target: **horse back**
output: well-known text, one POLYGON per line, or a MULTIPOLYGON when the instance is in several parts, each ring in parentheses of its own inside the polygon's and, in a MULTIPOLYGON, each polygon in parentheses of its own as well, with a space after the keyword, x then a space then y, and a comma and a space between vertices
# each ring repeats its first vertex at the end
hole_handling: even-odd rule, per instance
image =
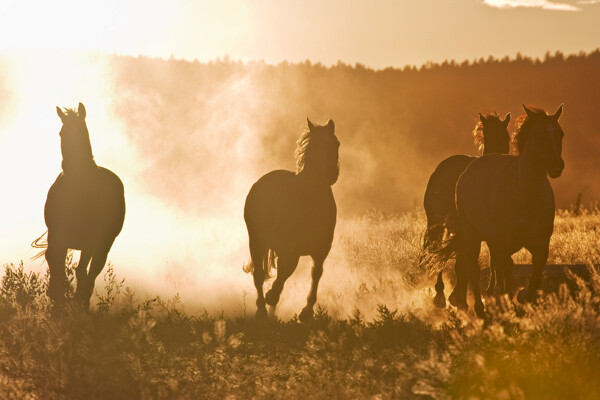
POLYGON ((543 179, 536 187, 523 187, 519 178, 519 156, 494 154, 487 154, 473 161, 459 178, 456 189, 456 202, 458 212, 462 220, 467 222, 481 234, 483 240, 490 241, 498 240, 509 241, 511 247, 517 250, 533 241, 549 239, 553 229, 554 213, 554 196, 547 178, 543 179))
POLYGON ((252 187, 246 199, 244 215, 249 235, 275 251, 288 251, 304 255, 316 251, 328 251, 333 239, 337 210, 331 187, 327 185, 317 185, 305 178, 290 171, 278 170, 269 173, 260 178, 252 187))

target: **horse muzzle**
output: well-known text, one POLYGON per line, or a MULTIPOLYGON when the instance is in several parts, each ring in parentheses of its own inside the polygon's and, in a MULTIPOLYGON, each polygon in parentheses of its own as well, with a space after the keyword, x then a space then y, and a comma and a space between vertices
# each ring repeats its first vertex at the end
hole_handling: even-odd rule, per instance
POLYGON ((556 164, 548 169, 548 175, 553 179, 560 177, 564 168, 564 162, 561 158, 560 161, 557 166, 556 164))

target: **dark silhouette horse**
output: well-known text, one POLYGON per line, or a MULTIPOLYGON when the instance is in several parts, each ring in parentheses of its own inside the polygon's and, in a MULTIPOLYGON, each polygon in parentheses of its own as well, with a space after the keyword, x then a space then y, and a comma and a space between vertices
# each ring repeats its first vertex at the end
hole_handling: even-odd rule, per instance
POLYGON ((317 287, 323 271, 323 263, 330 250, 333 238, 337 211, 331 187, 337 180, 339 172, 338 151, 340 144, 334 133, 334 123, 331 119, 325 126, 314 125, 308 119, 308 130, 300 136, 296 152, 297 162, 297 171, 275 170, 261 177, 251 188, 245 203, 244 216, 248 231, 251 262, 248 270, 253 272, 254 282, 257 292, 257 318, 265 318, 267 314, 265 304, 275 307, 279 300, 285 282, 296 268, 300 256, 310 255, 315 263, 312 269, 312 283, 306 305, 298 317, 303 321, 312 318, 314 305, 317 297, 317 287), (269 277, 271 269, 277 267, 277 275, 271 289, 263 297, 263 284, 265 279, 269 277))
POLYGON ((461 309, 467 309, 466 297, 468 282, 471 282, 475 301, 474 307, 477 315, 483 318, 485 314, 479 286, 480 267, 478 263, 481 241, 486 241, 496 268, 501 291, 513 296, 515 291, 512 273, 513 264, 510 256, 524 247, 532 254, 533 269, 528 288, 519 293, 519 301, 533 300, 541 284, 542 272, 547 260, 555 213, 554 195, 547 176, 558 178, 563 170, 562 147, 563 131, 558 122, 563 110, 562 104, 552 116, 540 109, 523 107, 526 114, 519 118, 514 138, 519 154, 515 156, 494 154, 485 155, 471 162, 459 179, 456 188, 456 202, 460 226, 456 234, 448 240, 445 252, 449 255, 452 249, 456 250, 456 266, 457 282, 449 301, 461 309))
POLYGON ((84 308, 88 309, 96 278, 105 266, 107 256, 116 237, 122 229, 125 213, 124 189, 121 180, 110 170, 97 166, 93 158, 88 130, 85 122, 86 110, 81 102, 77 110, 56 108, 63 125, 60 132, 62 157, 62 171, 50 188, 45 205, 44 216, 48 230, 46 256, 50 271, 48 294, 53 301, 55 308, 63 305, 65 298, 65 258, 69 249, 81 250, 81 255, 76 271, 77 284, 75 297, 84 308))
MULTIPOLYGON (((428 181, 423 203, 427 218, 427 227, 424 237, 421 260, 422 265, 426 262, 428 254, 434 249, 442 245, 444 235, 455 235, 458 225, 458 216, 455 203, 455 187, 460 176, 468 166, 476 157, 464 155, 455 155, 447 158, 438 165, 428 181)), ((510 118, 509 112, 503 121, 495 112, 485 115, 479 114, 479 119, 473 132, 475 143, 483 154, 497 153, 504 154, 508 153, 510 139, 507 129, 510 118)), ((438 274, 434 304, 443 309, 446 305, 442 275, 442 269, 438 274)), ((495 287, 495 274, 491 273, 490 288, 495 287)))

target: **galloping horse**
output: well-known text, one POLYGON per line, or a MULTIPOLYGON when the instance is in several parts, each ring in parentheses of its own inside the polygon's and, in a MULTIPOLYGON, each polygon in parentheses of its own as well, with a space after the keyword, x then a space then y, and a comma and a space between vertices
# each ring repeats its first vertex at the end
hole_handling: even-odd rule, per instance
POLYGON ((532 254, 533 269, 528 288, 519 293, 519 301, 533 300, 541 284, 542 272, 547 260, 555 213, 554 195, 547 176, 558 178, 563 170, 562 147, 563 131, 558 122, 563 110, 562 104, 552 116, 540 109, 523 106, 526 114, 520 117, 514 138, 519 154, 515 156, 494 154, 485 155, 471 162, 459 179, 456 188, 456 202, 460 225, 459 230, 448 245, 456 248, 456 262, 457 284, 449 301, 461 309, 467 309, 466 294, 469 280, 474 293, 476 314, 483 318, 485 314, 479 286, 480 267, 478 263, 481 241, 486 241, 495 263, 502 291, 512 296, 515 290, 512 275, 512 254, 524 247, 532 254))
POLYGON ((65 270, 65 259, 68 249, 81 250, 81 255, 76 271, 77 286, 75 296, 79 303, 87 309, 93 291, 95 280, 105 265, 108 253, 116 237, 122 229, 125 213, 124 189, 121 180, 110 170, 97 166, 93 158, 88 130, 85 122, 86 110, 81 102, 77 110, 56 108, 63 125, 60 132, 62 157, 62 171, 50 188, 45 205, 44 216, 48 230, 47 247, 45 255, 50 271, 48 294, 57 308, 64 304, 66 275, 65 270))
MULTIPOLYGON (((455 203, 455 187, 460 176, 468 166, 476 157, 464 155, 455 155, 447 158, 438 165, 428 181, 423 203, 427 218, 427 229, 424 236, 422 251, 422 263, 428 252, 441 245, 446 230, 448 235, 455 235, 458 225, 458 216, 455 203)), ((473 132, 475 143, 484 154, 496 153, 505 154, 509 152, 509 145, 510 139, 507 129, 510 118, 509 112, 503 120, 495 113, 485 115, 479 114, 479 120, 476 125, 473 132)), ((437 307, 444 308, 446 304, 442 274, 440 269, 435 287, 436 291, 434 303, 437 307)), ((495 275, 492 271, 489 290, 495 286, 495 275)))
POLYGON ((253 271, 254 282, 257 292, 257 318, 265 318, 267 314, 265 304, 275 307, 279 300, 285 282, 296 268, 300 256, 310 255, 315 263, 312 269, 312 283, 306 305, 299 316, 301 322, 312 318, 314 305, 316 301, 318 284, 323 272, 323 263, 330 250, 333 238, 337 211, 331 187, 337 181, 339 173, 338 151, 340 143, 334 133, 334 123, 331 119, 325 126, 314 125, 308 119, 308 131, 302 134, 297 142, 297 171, 276 170, 268 173, 259 179, 251 188, 245 203, 244 216, 248 231, 251 262, 249 270, 253 271), (263 283, 276 263, 277 276, 270 290, 263 297, 263 283))

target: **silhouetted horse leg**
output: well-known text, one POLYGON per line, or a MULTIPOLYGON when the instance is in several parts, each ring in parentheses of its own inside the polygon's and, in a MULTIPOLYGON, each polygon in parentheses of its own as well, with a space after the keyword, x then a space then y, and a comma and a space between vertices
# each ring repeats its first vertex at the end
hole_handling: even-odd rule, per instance
POLYGON ((436 294, 433 301, 434 305, 439 308, 445 308, 446 306, 446 300, 444 292, 443 273, 444 272, 440 271, 435 285, 436 294))
POLYGON ((263 260, 263 257, 267 257, 266 251, 256 244, 256 240, 252 240, 252 235, 250 235, 250 246, 251 259, 254 266, 253 275, 254 284, 257 291, 257 297, 256 304, 257 306, 256 319, 266 319, 267 315, 264 296, 263 287, 265 276, 263 266, 263 262, 267 262, 267 260, 263 260))
POLYGON ((457 307, 459 310, 466 311, 468 307, 466 299, 467 295, 468 277, 468 267, 465 256, 461 252, 457 252, 455 266, 456 280, 456 284, 452 292, 448 298, 448 300, 452 306, 457 307))
POLYGON ((491 261, 490 264, 490 277, 487 290, 486 291, 486 295, 489 296, 493 296, 497 283, 497 275, 496 273, 497 267, 495 266, 493 261, 491 261))
POLYGON ((275 307, 278 302, 286 280, 292 275, 296 268, 299 260, 298 256, 282 256, 278 256, 277 264, 277 276, 270 290, 266 293, 265 300, 268 305, 275 307))
POLYGON ((77 286, 75 294, 75 298, 81 305, 85 305, 85 295, 87 291, 88 281, 88 265, 91 259, 92 255, 90 251, 86 250, 82 250, 79 261, 76 271, 77 286))
POLYGON ((65 295, 66 273, 65 260, 67 253, 67 248, 63 246, 58 246, 52 242, 52 237, 49 233, 48 240, 48 246, 45 255, 50 271, 50 277, 48 287, 47 294, 53 302, 54 308, 61 308, 65 301, 65 295))
POLYGON ((307 298, 307 304, 300 313, 299 319, 303 322, 313 318, 313 307, 316 302, 317 298, 317 290, 319 282, 323 272, 323 263, 326 255, 321 257, 312 256, 314 263, 311 273, 312 281, 310 290, 309 294, 307 298))
POLYGON ((112 246, 113 240, 111 242, 94 252, 93 254, 85 287, 86 290, 81 299, 83 307, 87 309, 89 306, 91 296, 92 296, 95 285, 95 281, 97 277, 103 269, 106 263, 108 254, 112 246))
POLYGON ((511 299, 512 299, 515 293, 515 285, 513 271, 514 267, 514 263, 509 254, 505 264, 505 272, 504 276, 505 284, 505 289, 511 299))
POLYGON ((480 277, 481 269, 478 260, 479 252, 473 253, 469 263, 469 271, 471 287, 473 293, 474 299, 474 309, 477 316, 481 318, 485 318, 485 313, 484 306, 482 300, 480 284, 480 277))
POLYGON ((506 285, 506 278, 507 274, 512 274, 509 264, 512 264, 512 260, 509 254, 498 247, 488 246, 490 251, 490 282, 486 294, 489 296, 494 296, 497 291, 501 294, 506 293, 508 289, 506 285))
POLYGON ((518 300, 522 303, 526 301, 532 301, 536 299, 537 293, 541 286, 541 282, 543 270, 546 264, 549 252, 548 251, 548 245, 547 245, 531 251, 532 255, 532 266, 533 270, 530 279, 528 288, 521 291, 518 296, 518 300))
MULTIPOLYGON (((471 270, 474 268, 474 264, 479 268, 478 257, 480 251, 481 241, 474 236, 473 230, 469 225, 462 228, 462 236, 456 256, 455 273, 456 271, 456 285, 452 293, 449 297, 449 300, 452 305, 463 311, 468 310, 467 297, 467 290, 469 281, 473 278, 471 270)), ((476 284, 479 286, 479 279, 476 284)))

